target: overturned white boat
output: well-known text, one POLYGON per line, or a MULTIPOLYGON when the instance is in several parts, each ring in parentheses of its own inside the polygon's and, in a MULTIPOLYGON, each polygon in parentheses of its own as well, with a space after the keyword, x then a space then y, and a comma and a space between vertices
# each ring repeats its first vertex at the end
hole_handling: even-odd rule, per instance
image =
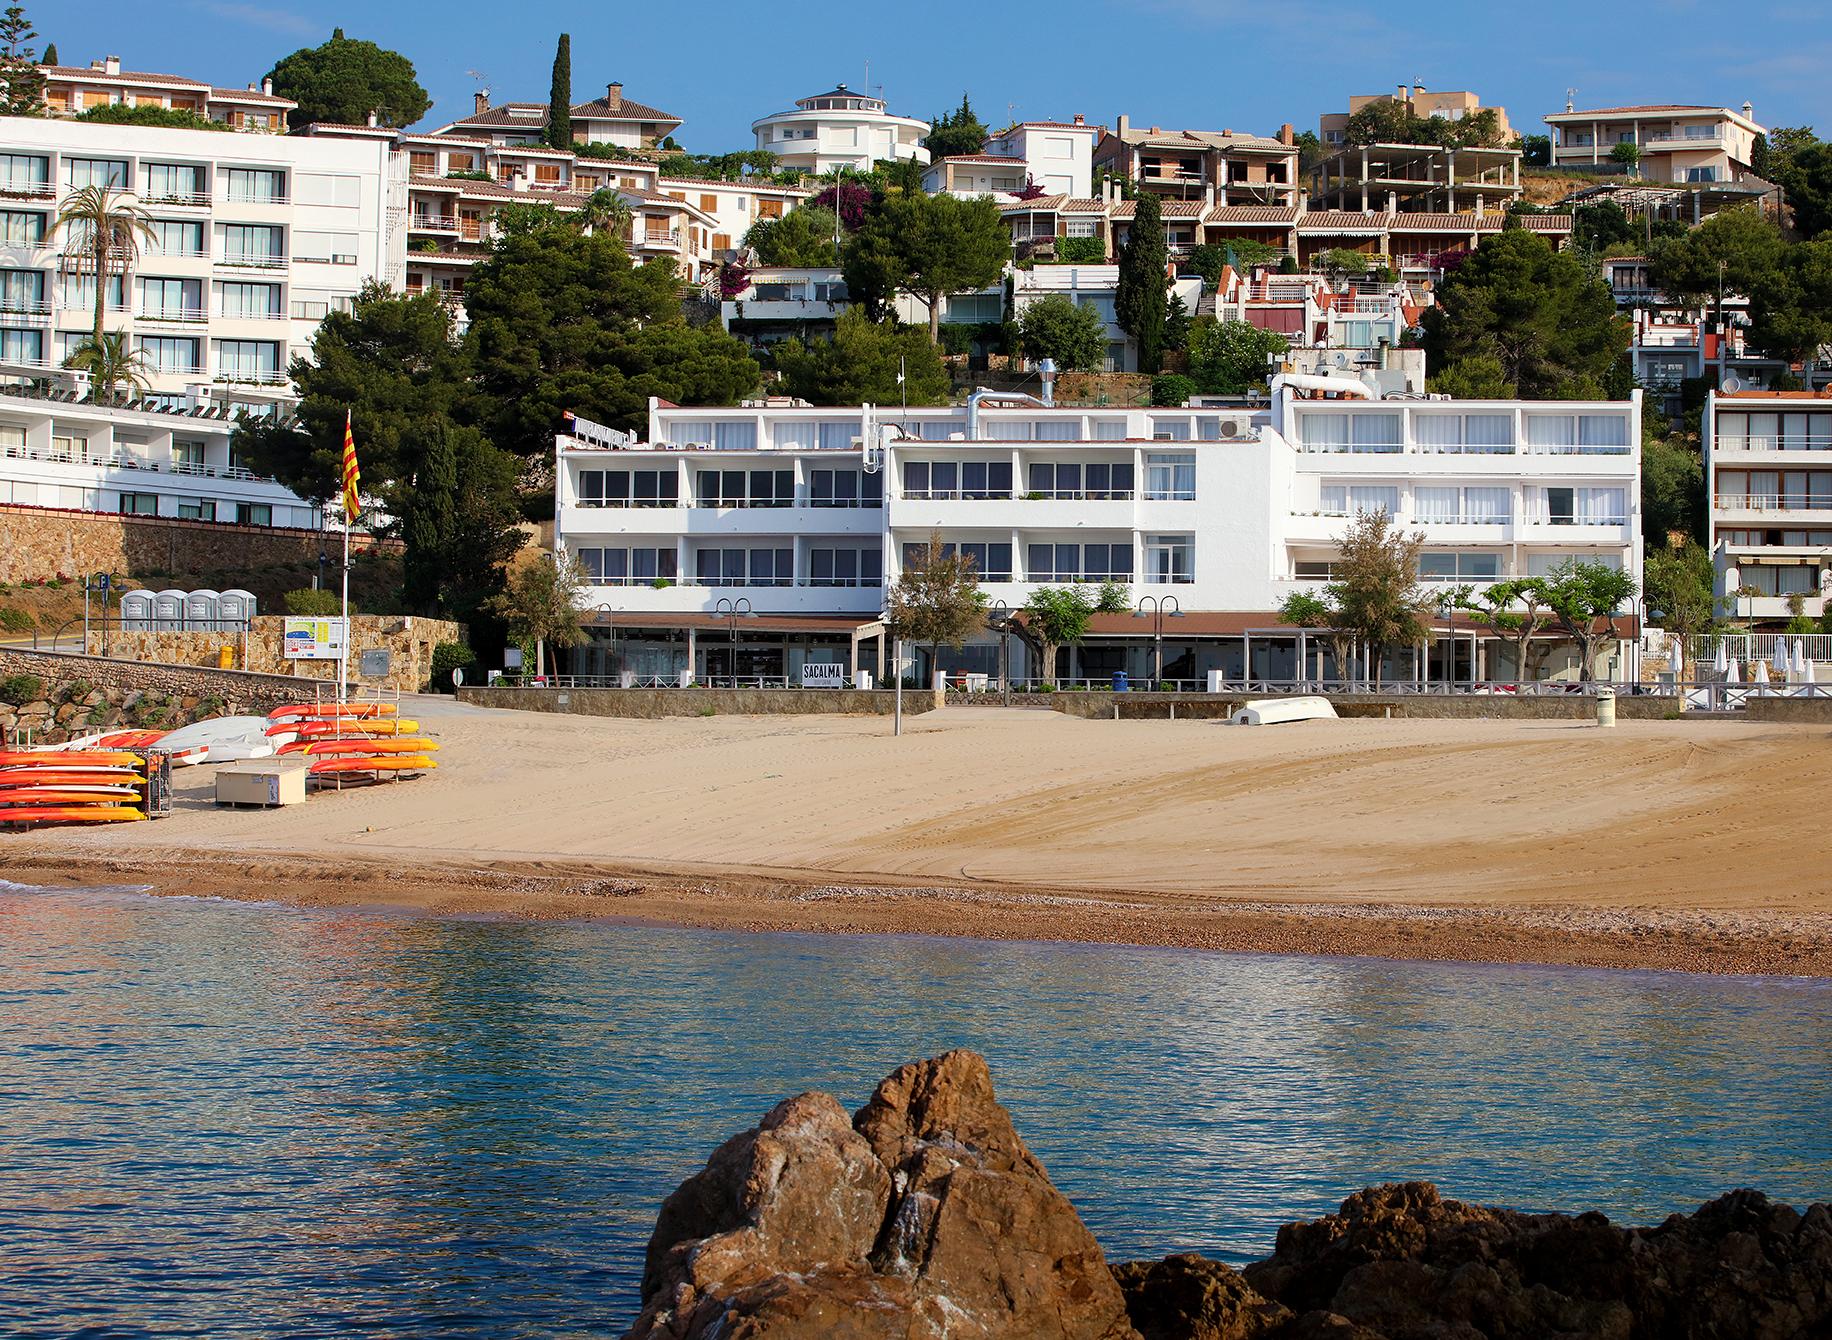
POLYGON ((234 716, 209 719, 173 730, 160 740, 157 747, 172 754, 174 763, 186 764, 231 762, 269 757, 275 753, 276 743, 266 736, 267 719, 259 716, 234 716))
POLYGON ((1236 725, 1262 725, 1311 720, 1336 719, 1338 715, 1329 700, 1320 696, 1292 696, 1248 701, 1230 717, 1230 723, 1236 725))

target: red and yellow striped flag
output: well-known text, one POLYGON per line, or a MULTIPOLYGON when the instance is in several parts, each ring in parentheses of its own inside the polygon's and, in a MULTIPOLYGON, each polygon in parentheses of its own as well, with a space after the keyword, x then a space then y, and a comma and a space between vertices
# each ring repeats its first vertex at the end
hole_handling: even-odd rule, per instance
POLYGON ((347 522, 352 525, 357 520, 360 510, 358 491, 360 477, 352 430, 351 413, 347 409, 342 458, 342 475, 344 508, 347 522))

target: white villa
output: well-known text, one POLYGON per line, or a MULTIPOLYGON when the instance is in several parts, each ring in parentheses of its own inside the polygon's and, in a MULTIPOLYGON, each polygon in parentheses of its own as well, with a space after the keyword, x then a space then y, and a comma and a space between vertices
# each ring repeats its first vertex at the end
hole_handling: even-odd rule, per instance
MULTIPOLYGON (((1097 616, 1091 636, 1054 667, 1033 667, 1019 643, 990 632, 939 662, 946 669, 996 673, 1002 649, 1015 678, 1095 678, 1120 670, 1150 675, 1155 633, 1163 632, 1164 678, 1200 684, 1209 671, 1290 676, 1318 647, 1275 614, 1287 594, 1326 581, 1344 525, 1359 511, 1382 509, 1426 536, 1420 576, 1427 583, 1482 585, 1512 575, 1544 574, 1571 557, 1619 565, 1640 576, 1640 397, 1619 403, 1382 401, 1359 380, 1280 377, 1268 410, 1067 408, 981 391, 964 408, 819 408, 780 399, 709 410, 652 401, 646 441, 587 429, 557 438, 556 547, 579 558, 591 583, 577 674, 796 676, 805 660, 836 660, 881 674, 883 591, 932 536, 973 556, 988 598, 1016 611, 1039 585, 1115 581, 1178 612, 1160 628, 1148 613, 1097 616)), ((1496 679, 1515 672, 1508 649, 1458 620, 1415 660, 1400 653, 1390 672, 1496 679)), ((1542 673, 1569 672, 1554 654, 1542 673)))
POLYGON ((1714 392, 1707 397, 1702 429, 1708 513, 1708 542, 1716 574, 1716 591, 1726 613, 1775 631, 1796 612, 1818 619, 1826 610, 1828 588, 1832 586, 1832 398, 1824 394, 1754 391, 1714 392))
POLYGON ((840 85, 831 90, 796 100, 794 107, 754 120, 755 148, 776 154, 783 167, 821 175, 842 167, 868 171, 876 160, 911 159, 926 166, 931 157, 920 141, 930 132, 927 120, 888 113, 885 101, 840 85))

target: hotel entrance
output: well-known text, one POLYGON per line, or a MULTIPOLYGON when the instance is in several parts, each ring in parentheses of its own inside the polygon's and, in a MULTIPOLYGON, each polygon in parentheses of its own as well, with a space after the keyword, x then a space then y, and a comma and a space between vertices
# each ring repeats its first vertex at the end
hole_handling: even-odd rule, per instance
POLYGON ((774 645, 740 643, 735 647, 718 645, 715 634, 700 643, 699 663, 695 668, 695 680, 714 686, 736 682, 741 685, 758 680, 780 680, 786 676, 787 648, 779 641, 774 645))

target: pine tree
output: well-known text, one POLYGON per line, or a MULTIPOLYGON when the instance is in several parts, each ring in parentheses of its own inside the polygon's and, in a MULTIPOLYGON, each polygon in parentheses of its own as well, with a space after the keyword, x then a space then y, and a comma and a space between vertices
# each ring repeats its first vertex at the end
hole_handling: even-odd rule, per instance
POLYGON ((1168 258, 1158 197, 1143 192, 1137 203, 1127 242, 1120 252, 1116 310, 1116 322, 1135 339, 1138 349, 1138 372, 1155 373, 1161 369, 1168 304, 1166 279, 1168 258))
POLYGON ((60 63, 55 43, 51 43, 46 46, 41 62, 44 67, 55 67, 60 63))
POLYGON ((545 136, 548 145, 557 149, 570 149, 573 141, 570 113, 572 90, 570 63, 570 35, 563 33, 559 36, 552 68, 552 79, 545 136))
POLYGON ((427 426, 420 465, 415 474, 401 530, 405 548, 403 559, 403 594, 410 607, 428 613, 438 606, 443 565, 456 527, 457 459, 447 423, 435 421, 427 426))
POLYGON ((28 44, 38 35, 19 4, 7 8, 0 20, 0 114, 37 117, 45 115, 44 94, 46 80, 33 49, 28 44))

